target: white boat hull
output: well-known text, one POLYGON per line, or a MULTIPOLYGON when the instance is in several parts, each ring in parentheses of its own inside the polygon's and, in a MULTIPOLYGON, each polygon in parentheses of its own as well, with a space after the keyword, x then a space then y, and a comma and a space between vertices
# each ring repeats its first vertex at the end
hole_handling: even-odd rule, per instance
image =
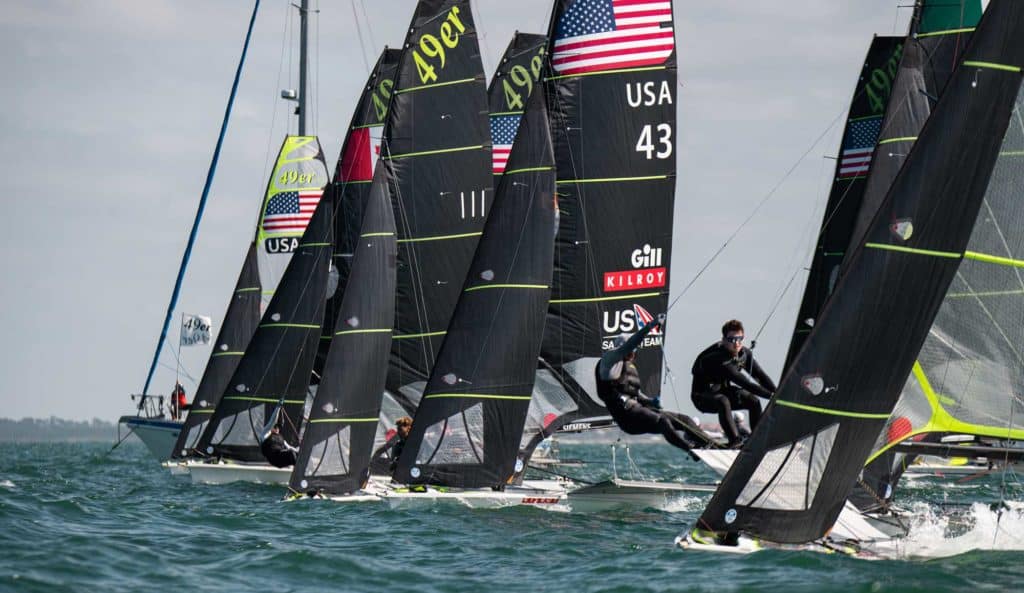
POLYGON ((414 509, 432 506, 441 503, 453 503, 475 509, 494 509, 515 506, 531 506, 548 510, 570 511, 567 501, 568 490, 563 483, 549 480, 527 480, 518 486, 509 486, 503 491, 495 491, 489 488, 477 489, 425 487, 419 488, 411 488, 399 486, 389 486, 381 498, 395 509, 414 509))
POLYGON ((715 484, 689 484, 665 482, 628 480, 613 478, 613 479, 577 488, 568 492, 568 502, 573 512, 599 512, 618 509, 639 509, 646 508, 665 509, 681 497, 689 493, 713 493, 716 488, 715 484))
POLYGON ((178 421, 173 421, 160 418, 146 418, 139 416, 123 416, 119 419, 119 423, 125 424, 144 444, 153 456, 162 462, 169 459, 182 427, 183 423, 178 421))
POLYGON ((277 468, 267 464, 255 464, 224 462, 213 463, 189 461, 185 463, 193 484, 226 484, 236 482, 248 482, 283 485, 287 485, 291 474, 292 468, 277 468))
POLYGON ((161 466, 169 470, 169 473, 174 476, 189 476, 189 467, 187 462, 170 460, 162 462, 161 466))

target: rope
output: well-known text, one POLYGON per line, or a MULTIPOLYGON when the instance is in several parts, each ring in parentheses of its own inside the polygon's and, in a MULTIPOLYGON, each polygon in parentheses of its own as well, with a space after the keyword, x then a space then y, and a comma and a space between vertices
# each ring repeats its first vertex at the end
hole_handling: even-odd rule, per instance
POLYGON ((667 310, 673 308, 682 296, 686 294, 688 291, 718 257, 775 194, 782 185, 793 173, 796 169, 825 137, 848 110, 844 107, 833 119, 829 124, 791 167, 787 171, 784 175, 758 203, 753 210, 741 223, 703 266, 669 305, 667 310))

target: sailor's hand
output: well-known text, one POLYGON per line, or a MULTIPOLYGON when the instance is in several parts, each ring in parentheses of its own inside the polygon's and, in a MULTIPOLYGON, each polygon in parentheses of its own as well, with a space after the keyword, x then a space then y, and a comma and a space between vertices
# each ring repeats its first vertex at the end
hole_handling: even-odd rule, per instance
POLYGON ((652 408, 660 410, 662 407, 661 403, 660 396, 659 397, 651 398, 649 405, 652 408))

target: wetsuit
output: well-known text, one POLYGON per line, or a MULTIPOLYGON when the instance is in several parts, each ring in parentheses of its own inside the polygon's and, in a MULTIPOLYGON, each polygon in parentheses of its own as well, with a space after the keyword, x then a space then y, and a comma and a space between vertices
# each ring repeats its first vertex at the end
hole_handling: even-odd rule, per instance
POLYGON ((735 408, 748 410, 751 429, 758 423, 761 413, 761 406, 756 396, 770 398, 776 389, 775 384, 755 360, 751 351, 743 347, 735 357, 722 342, 717 342, 699 354, 692 367, 693 378, 691 398, 694 404, 701 412, 718 414, 721 426, 731 445, 739 442, 739 432, 732 413, 735 408))
POLYGON ((294 465, 296 461, 296 454, 298 449, 289 444, 280 434, 272 433, 261 442, 261 452, 270 464, 278 468, 282 468, 294 465))
MULTIPOLYGON (((603 354, 595 370, 598 395, 619 427, 628 434, 662 434, 669 443, 688 452, 695 447, 706 445, 708 441, 701 438, 702 432, 688 417, 660 410, 657 399, 641 394, 641 382, 634 362, 624 360, 627 355, 633 352, 655 325, 652 323, 643 328, 622 345, 603 354)), ((698 459, 695 454, 690 453, 691 457, 698 459)))

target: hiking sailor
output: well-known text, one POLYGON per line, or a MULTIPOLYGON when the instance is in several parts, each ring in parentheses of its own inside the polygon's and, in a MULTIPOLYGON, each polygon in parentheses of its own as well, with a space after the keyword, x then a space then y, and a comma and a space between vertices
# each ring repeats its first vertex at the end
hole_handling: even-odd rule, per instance
POLYGON ((690 449, 707 444, 701 437, 702 433, 689 417, 661 410, 660 397, 651 398, 641 393, 641 382, 635 362, 637 348, 652 329, 664 324, 665 317, 662 313, 655 322, 649 323, 633 335, 623 334, 615 337, 613 349, 604 353, 595 368, 597 391, 612 417, 621 429, 628 434, 661 434, 671 444, 689 453, 694 460, 699 459, 690 449))
POLYGON ((707 348, 697 356, 692 368, 693 378, 691 399, 698 410, 707 413, 717 413, 723 431, 728 439, 728 446, 733 448, 741 445, 743 441, 733 414, 733 410, 748 410, 750 430, 755 428, 760 418, 761 406, 756 396, 770 398, 776 389, 775 384, 755 360, 751 351, 743 346, 744 330, 742 323, 737 320, 730 320, 722 326, 722 339, 707 348))
POLYGON ((291 466, 295 464, 297 454, 299 449, 289 443, 281 436, 279 425, 275 424, 269 433, 263 439, 260 446, 263 455, 273 467, 283 468, 291 466))

